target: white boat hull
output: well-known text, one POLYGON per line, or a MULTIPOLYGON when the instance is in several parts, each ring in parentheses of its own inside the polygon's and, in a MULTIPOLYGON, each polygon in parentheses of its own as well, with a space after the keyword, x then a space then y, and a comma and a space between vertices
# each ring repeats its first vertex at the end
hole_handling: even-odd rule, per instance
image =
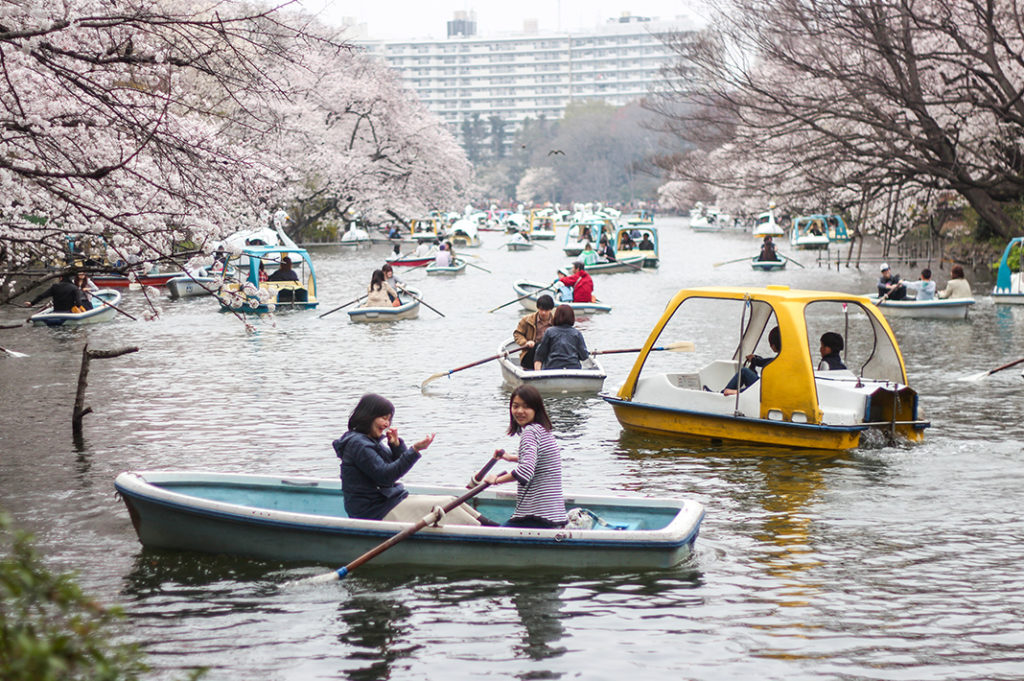
POLYGON ((65 312, 58 313, 52 311, 52 305, 46 308, 41 312, 31 316, 28 320, 37 326, 75 326, 110 321, 116 314, 115 306, 121 301, 121 293, 113 289, 103 289, 89 296, 93 306, 91 310, 79 313, 65 312))
POLYGON ((877 305, 887 317, 908 317, 924 319, 946 319, 951 320, 966 319, 970 308, 976 301, 972 298, 956 298, 921 301, 910 299, 895 301, 886 300, 879 303, 878 296, 870 296, 871 301, 877 305))
MULTIPOLYGON (((545 289, 543 284, 521 280, 512 284, 521 305, 527 311, 536 311, 536 301, 539 296, 546 293, 555 297, 555 293, 549 289, 545 289)), ((577 315, 609 313, 612 307, 599 301, 589 303, 575 302, 563 302, 555 300, 556 305, 563 304, 569 305, 577 315)))
POLYGON ((217 277, 203 276, 190 277, 186 276, 181 276, 169 280, 165 285, 171 298, 173 299, 209 295, 213 295, 216 291, 216 282, 220 281, 217 277))
MULTIPOLYGON (((623 257, 615 261, 586 265, 586 270, 590 275, 630 272, 642 270, 645 259, 644 255, 640 254, 623 257)), ((559 270, 562 274, 567 275, 572 272, 572 266, 568 265, 559 270)))
POLYGON ((524 384, 530 385, 547 394, 598 393, 602 389, 606 374, 600 364, 592 356, 584 361, 581 369, 527 370, 521 366, 517 344, 512 339, 500 345, 498 353, 510 353, 498 358, 503 381, 509 387, 514 388, 524 384))
POLYGON ((399 298, 404 303, 397 307, 361 307, 347 311, 351 322, 361 323, 389 322, 415 318, 419 316, 420 302, 417 298, 420 296, 419 290, 406 286, 404 291, 399 291, 399 298))

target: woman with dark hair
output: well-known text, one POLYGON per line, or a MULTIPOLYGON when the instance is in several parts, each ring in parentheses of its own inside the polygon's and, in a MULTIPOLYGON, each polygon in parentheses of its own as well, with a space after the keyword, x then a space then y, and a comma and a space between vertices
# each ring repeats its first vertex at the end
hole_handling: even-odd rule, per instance
POLYGON ((571 306, 563 304, 556 307, 552 321, 552 326, 547 329, 535 349, 534 366, 535 370, 546 369, 582 369, 581 362, 590 356, 582 333, 574 328, 575 315, 571 306))
POLYGON ((539 391, 533 386, 521 385, 512 392, 509 406, 510 420, 508 435, 521 435, 518 453, 510 454, 498 449, 494 454, 508 461, 517 462, 517 467, 511 472, 489 475, 484 479, 491 484, 499 484, 515 480, 518 484, 516 508, 506 526, 537 528, 563 528, 568 521, 562 489, 561 458, 559 448, 551 431, 552 427, 539 391))
POLYGON ((397 299, 397 293, 394 292, 387 283, 382 270, 374 270, 371 276, 371 281, 368 287, 366 300, 363 307, 383 307, 394 306, 397 299))
POLYGON ((940 299, 954 298, 971 298, 973 295, 969 284, 965 278, 962 266, 958 265, 953 265, 951 272, 951 277, 947 283, 946 288, 937 294, 940 299))
MULTIPOLYGON (((416 522, 437 506, 444 506, 455 497, 424 495, 410 495, 398 481, 421 458, 421 454, 433 441, 436 435, 432 434, 408 447, 391 424, 395 408, 390 401, 377 394, 364 394, 348 419, 348 431, 332 443, 337 456, 341 459, 341 478, 345 510, 348 517, 399 522, 416 522)), ((464 504, 444 514, 447 524, 464 525, 494 524, 483 519, 478 512, 464 504)))

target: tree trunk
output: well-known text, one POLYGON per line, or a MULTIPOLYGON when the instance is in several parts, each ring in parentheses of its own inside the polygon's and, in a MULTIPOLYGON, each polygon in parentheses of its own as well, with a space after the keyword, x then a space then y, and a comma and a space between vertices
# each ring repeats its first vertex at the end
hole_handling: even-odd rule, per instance
POLYGON ((90 363, 91 359, 111 358, 138 351, 138 347, 132 346, 116 350, 104 350, 90 351, 87 344, 83 347, 82 360, 72 418, 73 436, 78 441, 82 436, 82 418, 93 411, 84 405, 90 363))

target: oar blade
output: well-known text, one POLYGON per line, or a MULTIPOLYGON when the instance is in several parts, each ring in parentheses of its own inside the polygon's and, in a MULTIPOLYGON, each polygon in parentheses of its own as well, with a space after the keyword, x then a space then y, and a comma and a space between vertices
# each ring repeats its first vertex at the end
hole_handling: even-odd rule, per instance
POLYGON ((696 349, 695 342, 691 341, 676 341, 665 346, 665 349, 672 352, 695 352, 696 349))
POLYGON ((957 380, 961 382, 978 382, 984 379, 990 375, 991 371, 987 371, 958 378, 957 380))
POLYGON ((445 376, 449 375, 450 372, 442 372, 436 373, 430 376, 421 383, 421 390, 426 388, 428 384, 436 380, 445 376))
POLYGON ((13 357, 20 358, 29 357, 28 354, 12 350, 4 347, 0 347, 0 351, 8 354, 13 357))

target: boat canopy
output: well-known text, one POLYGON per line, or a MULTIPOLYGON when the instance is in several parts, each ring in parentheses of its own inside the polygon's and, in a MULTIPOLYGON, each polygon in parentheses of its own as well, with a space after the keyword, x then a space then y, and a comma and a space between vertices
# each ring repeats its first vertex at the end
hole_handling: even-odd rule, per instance
POLYGON ((1012 291, 1012 274, 1022 271, 1022 263, 1024 263, 1024 237, 1012 238, 1005 248, 1000 260, 994 292, 1001 293, 1007 293, 1012 291))

